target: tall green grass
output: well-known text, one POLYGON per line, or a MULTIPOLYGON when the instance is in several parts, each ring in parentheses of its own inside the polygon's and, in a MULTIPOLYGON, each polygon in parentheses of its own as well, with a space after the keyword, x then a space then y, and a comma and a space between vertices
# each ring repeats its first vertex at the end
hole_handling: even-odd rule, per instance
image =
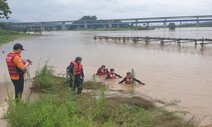
POLYGON ((190 122, 186 122, 181 118, 177 116, 173 113, 168 112, 162 109, 154 108, 149 110, 144 108, 133 105, 127 104, 122 104, 114 100, 109 100, 103 97, 98 98, 100 99, 94 100, 89 94, 83 94, 73 97, 72 94, 65 93, 57 95, 46 94, 41 97, 41 99, 34 102, 26 103, 23 102, 17 103, 11 100, 9 103, 9 107, 6 116, 11 127, 82 127, 102 127, 106 126, 115 127, 173 127, 196 127, 190 122))
POLYGON ((36 71, 36 75, 34 79, 33 86, 33 87, 41 89, 44 89, 52 87, 55 81, 55 79, 53 73, 54 72, 53 69, 46 64, 40 69, 42 70, 36 71))
POLYGON ((67 89, 67 79, 68 78, 58 77, 54 75, 54 71, 53 68, 47 65, 47 61, 46 63, 41 69, 36 71, 36 74, 34 78, 33 79, 32 90, 41 92, 41 91, 44 92, 60 92, 58 91, 63 90, 67 89))

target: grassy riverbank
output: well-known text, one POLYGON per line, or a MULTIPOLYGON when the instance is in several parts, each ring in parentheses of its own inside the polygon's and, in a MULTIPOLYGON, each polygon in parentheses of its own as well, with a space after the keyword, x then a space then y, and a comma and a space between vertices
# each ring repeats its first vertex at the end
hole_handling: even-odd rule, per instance
POLYGON ((12 41, 18 38, 27 36, 28 34, 16 32, 15 31, 5 30, 0 29, 0 44, 1 44, 12 41))
POLYGON ((164 108, 154 106, 154 103, 141 97, 137 97, 133 96, 132 97, 120 96, 108 96, 110 92, 106 84, 100 83, 93 81, 89 81, 84 84, 86 89, 91 92, 85 92, 79 95, 67 87, 69 83, 67 79, 58 77, 53 75, 53 70, 46 65, 42 69, 37 72, 33 82, 32 90, 41 93, 39 99, 37 100, 22 102, 17 103, 11 99, 8 101, 9 105, 8 110, 5 116, 6 117, 10 127, 79 127, 145 127, 196 127, 193 121, 186 121, 175 113, 166 111, 164 108))

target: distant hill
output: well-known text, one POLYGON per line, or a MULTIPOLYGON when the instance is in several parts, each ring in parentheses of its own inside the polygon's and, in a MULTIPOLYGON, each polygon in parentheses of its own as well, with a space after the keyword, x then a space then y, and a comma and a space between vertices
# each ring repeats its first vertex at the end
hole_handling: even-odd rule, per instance
POLYGON ((11 18, 7 19, 3 18, 0 18, 0 22, 7 22, 20 23, 22 21, 15 19, 11 18))

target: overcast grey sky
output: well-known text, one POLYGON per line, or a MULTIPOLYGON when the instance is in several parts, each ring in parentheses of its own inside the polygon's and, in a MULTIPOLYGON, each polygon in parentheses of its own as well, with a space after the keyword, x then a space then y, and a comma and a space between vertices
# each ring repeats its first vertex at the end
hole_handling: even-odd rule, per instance
POLYGON ((126 18, 154 17, 165 16, 178 16, 185 15, 183 16, 192 15, 208 15, 212 14, 212 0, 8 0, 8 3, 12 11, 12 15, 10 17, 24 22, 31 21, 47 21, 70 20, 76 20, 80 18, 85 15, 96 15, 100 19, 126 18))

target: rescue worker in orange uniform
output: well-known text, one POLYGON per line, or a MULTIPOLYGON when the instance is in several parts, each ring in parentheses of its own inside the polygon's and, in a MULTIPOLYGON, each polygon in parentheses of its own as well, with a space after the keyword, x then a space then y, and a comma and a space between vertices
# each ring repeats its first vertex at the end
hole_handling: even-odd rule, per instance
POLYGON ((106 79, 116 79, 118 76, 118 78, 122 78, 123 77, 119 75, 114 72, 115 71, 112 67, 110 70, 110 71, 107 76, 106 79))
POLYGON ((96 75, 100 76, 103 75, 107 75, 109 72, 105 65, 103 65, 100 67, 99 68, 97 71, 96 75))
POLYGON ((73 83, 73 89, 74 91, 76 87, 77 88, 77 92, 79 95, 82 91, 83 87, 84 76, 83 67, 81 63, 82 59, 81 57, 76 57, 74 61, 70 63, 70 64, 67 69, 70 77, 70 79, 73 83))
POLYGON ((134 84, 132 83, 137 82, 142 85, 144 85, 146 84, 137 79, 132 77, 132 74, 129 72, 127 72, 127 76, 121 81, 118 83, 120 84, 124 82, 126 83, 124 84, 134 84))
POLYGON ((6 61, 8 68, 9 74, 14 86, 15 90, 15 99, 18 100, 22 98, 22 95, 24 87, 24 75, 28 66, 32 63, 30 62, 32 61, 28 60, 25 62, 24 61, 21 57, 20 55, 23 50, 24 50, 22 45, 20 43, 16 43, 13 47, 13 52, 9 53, 6 57, 6 61))

